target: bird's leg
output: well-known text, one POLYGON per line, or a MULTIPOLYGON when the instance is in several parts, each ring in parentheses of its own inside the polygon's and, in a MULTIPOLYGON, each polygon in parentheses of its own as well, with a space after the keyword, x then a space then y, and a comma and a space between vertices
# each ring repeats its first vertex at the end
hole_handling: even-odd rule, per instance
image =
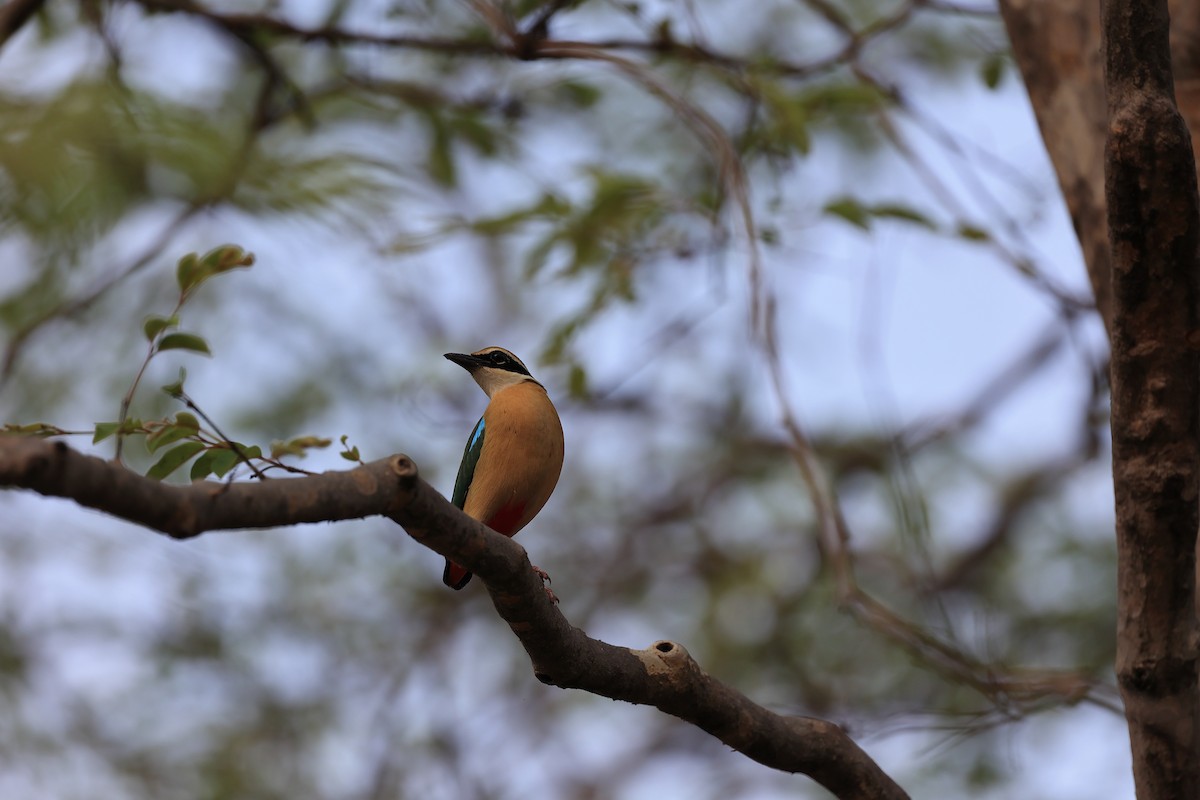
MULTIPOLYGON (((544 583, 550 583, 551 579, 549 575, 546 571, 533 564, 532 569, 544 583)), ((543 586, 549 600, 554 604, 558 604, 559 600, 555 594, 549 586, 543 586)))

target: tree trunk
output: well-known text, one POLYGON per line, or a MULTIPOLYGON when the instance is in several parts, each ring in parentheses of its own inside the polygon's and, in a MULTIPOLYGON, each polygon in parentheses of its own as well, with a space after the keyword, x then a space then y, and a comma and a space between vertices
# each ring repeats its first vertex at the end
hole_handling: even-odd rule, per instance
POLYGON ((1200 796, 1195 600, 1200 458, 1200 313, 1200 278, 1197 273, 1200 209, 1196 186, 1196 159, 1185 121, 1200 120, 1200 52, 1194 32, 1200 31, 1200 3, 1171 3, 1177 19, 1170 39, 1166 0, 1106 0, 1099 9, 1093 0, 1001 0, 1002 12, 1049 152, 1079 237, 1098 306, 1111 340, 1113 466, 1117 524, 1118 584, 1117 674, 1129 725, 1137 796, 1145 800, 1190 799, 1200 796), (1178 109, 1172 77, 1172 61, 1180 74, 1178 109))

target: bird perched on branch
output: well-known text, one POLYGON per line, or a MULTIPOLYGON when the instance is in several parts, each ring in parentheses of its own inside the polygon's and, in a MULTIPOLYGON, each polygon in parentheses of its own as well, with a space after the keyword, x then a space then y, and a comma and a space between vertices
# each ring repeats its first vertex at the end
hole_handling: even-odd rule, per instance
MULTIPOLYGON (((444 357, 466 369, 491 400, 469 436, 454 488, 452 502, 470 516, 492 529, 507 536, 513 536, 532 520, 548 500, 559 478, 564 456, 563 432, 558 415, 543 386, 531 376, 523 362, 508 350, 492 346, 470 354, 448 353, 444 357)), ((442 582, 456 590, 463 588, 473 574, 447 559, 442 582)))

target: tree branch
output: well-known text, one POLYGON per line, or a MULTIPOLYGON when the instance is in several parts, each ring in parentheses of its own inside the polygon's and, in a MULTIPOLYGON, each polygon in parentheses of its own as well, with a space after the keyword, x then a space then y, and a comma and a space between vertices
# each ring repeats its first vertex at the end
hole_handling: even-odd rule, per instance
POLYGON ((45 4, 45 0, 11 0, 0 7, 0 46, 2 46, 26 24, 41 8, 45 4))
POLYGON ((1105 0, 1101 12, 1108 111, 1105 180, 1112 261, 1111 367, 1113 460, 1118 552, 1118 631, 1116 669, 1131 735, 1135 784, 1139 797, 1166 799, 1200 797, 1195 609, 1195 551, 1200 512, 1200 359, 1198 355, 1200 206, 1191 138, 1175 103, 1168 40, 1169 19, 1166 0, 1105 0))
MULTIPOLYGON (((634 53, 712 67, 734 73, 755 72, 793 78, 802 78, 828 73, 858 58, 869 45, 890 31, 907 23, 914 15, 925 12, 987 16, 995 13, 984 9, 971 9, 925 0, 909 3, 860 29, 841 31, 846 40, 838 50, 803 63, 753 55, 741 56, 718 51, 698 42, 681 41, 666 33, 645 38, 611 38, 592 40, 554 40, 535 22, 525 34, 512 28, 513 20, 503 19, 499 10, 487 14, 488 20, 496 23, 497 40, 383 34, 367 31, 356 31, 328 25, 306 27, 263 13, 223 13, 187 0, 135 0, 150 12, 190 14, 236 36, 266 34, 307 42, 322 42, 332 46, 363 45, 406 49, 459 56, 516 58, 527 60, 574 60, 583 50, 634 53)), ((493 8, 490 2, 473 4, 477 10, 493 8)), ((545 8, 552 9, 564 4, 552 2, 545 8)))
POLYGON ((350 470, 306 477, 239 483, 196 482, 184 487, 143 478, 113 462, 81 454, 59 441, 0 435, 0 486, 31 489, 44 495, 62 497, 184 540, 213 530, 268 527, 384 515, 401 525, 414 540, 470 569, 485 584, 496 609, 528 652, 536 678, 544 683, 654 707, 697 726, 753 760, 775 769, 806 774, 840 798, 907 798, 906 793, 836 724, 815 718, 777 715, 704 672, 680 644, 662 640, 641 651, 619 647, 591 638, 570 623, 547 598, 522 546, 465 515, 419 477, 416 466, 406 456, 397 455, 350 470))
POLYGON ((1099 15, 1096 2, 1065 3, 1058 0, 1000 0, 1000 8, 1018 65, 1082 249, 1098 311, 1108 328, 1111 318, 1111 268, 1106 225, 1106 211, 1101 164, 1103 159, 1104 99, 1099 52, 1099 15))

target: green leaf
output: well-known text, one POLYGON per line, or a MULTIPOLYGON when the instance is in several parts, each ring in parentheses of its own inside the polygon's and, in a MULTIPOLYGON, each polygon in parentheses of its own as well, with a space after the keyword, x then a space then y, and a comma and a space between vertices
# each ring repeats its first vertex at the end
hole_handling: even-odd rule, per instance
POLYGON ((227 244, 211 249, 202 256, 190 253, 182 257, 177 264, 177 280, 181 293, 186 296, 202 283, 211 277, 234 269, 252 266, 255 260, 252 253, 247 252, 237 245, 227 244))
POLYGON ((956 232, 958 236, 969 241, 978 242, 986 242, 991 240, 991 236, 989 232, 981 228, 965 223, 961 223, 956 227, 956 232))
POLYGON ((94 445, 115 434, 120 424, 119 422, 107 422, 103 423, 96 423, 93 441, 94 445))
POLYGON ((242 461, 241 457, 224 442, 210 449, 200 456, 192 466, 190 477, 192 481, 202 479, 211 474, 218 478, 222 478, 242 461))
POLYGON ((236 445, 240 452, 246 459, 256 459, 262 457, 262 448, 256 445, 250 446, 237 442, 230 443, 236 445))
POLYGON ((145 473, 147 477, 156 480, 162 480, 173 472, 206 447, 204 443, 189 440, 168 451, 145 473))
POLYGON ((200 259, 201 264, 210 275, 220 274, 238 268, 248 268, 255 263, 254 255, 244 250, 239 246, 231 244, 225 244, 212 249, 204 254, 200 259))
POLYGON ((143 331, 148 341, 153 341, 157 335, 168 328, 178 327, 179 319, 177 315, 166 318, 155 316, 150 317, 143 323, 143 331))
MULTIPOLYGON (((598 168, 589 169, 592 185, 591 197, 570 210, 554 229, 533 246, 526 260, 526 275, 532 278, 558 248, 566 249, 571 255, 561 275, 577 275, 589 268, 608 269, 614 258, 621 254, 628 254, 644 245, 645 238, 658 228, 669 213, 669 202, 657 185, 641 176, 608 172, 598 168)), ((609 284, 616 294, 624 296, 623 287, 616 282, 609 284)))
POLYGON ((186 294, 203 280, 199 259, 196 253, 188 253, 177 262, 177 280, 181 293, 186 294))
POLYGON ((757 87, 769 114, 765 125, 760 134, 766 146, 774 149, 793 150, 800 155, 806 155, 810 152, 812 144, 812 136, 810 132, 810 101, 802 94, 798 95, 786 91, 773 81, 764 81, 757 87))
POLYGON ((175 415, 175 425, 190 427, 194 431, 199 431, 199 420, 192 414, 182 410, 175 415))
POLYGON ((157 428, 147 436, 145 442, 148 452, 153 453, 167 445, 186 438, 195 434, 194 430, 172 425, 164 425, 157 428))
POLYGON ((516 4, 511 13, 515 19, 521 19, 534 10, 542 5, 542 0, 522 0, 516 4))
POLYGON ((116 433, 129 434, 137 432, 141 429, 143 424, 140 419, 132 418, 127 418, 123 424, 118 422, 110 422, 96 423, 93 441, 94 444, 100 442, 116 433))
POLYGON ((555 87, 557 92, 569 103, 579 109, 587 109, 595 105, 603 96, 601 90, 589 84, 577 81, 568 80, 562 82, 555 87))
POLYGON ((179 332, 166 335, 162 338, 156 348, 156 352, 160 352, 175 349, 182 349, 200 353, 211 356, 211 352, 206 342, 202 337, 192 334, 179 332))
POLYGON ((478 113, 472 112, 455 114, 450 120, 452 132, 456 138, 468 144, 481 154, 487 156, 495 155, 499 148, 501 142, 499 134, 486 124, 478 113))
POLYGON ((161 389, 170 396, 174 398, 180 398, 183 394, 183 388, 186 377, 186 370, 180 367, 178 379, 175 382, 162 386, 161 389))
POLYGON ((980 72, 982 80, 989 89, 997 89, 1005 74, 1007 66, 1007 60, 1003 54, 999 53, 994 53, 987 57, 980 65, 980 72))
POLYGON ((871 226, 871 217, 867 209, 862 206, 858 201, 852 198, 846 197, 828 203, 823 209, 826 213, 840 218, 864 230, 869 230, 871 226))
POLYGON ((588 386, 587 373, 582 365, 576 363, 571 366, 568 380, 569 394, 574 398, 579 399, 586 398, 588 391, 588 386))
POLYGON ((219 450, 215 449, 209 449, 197 458, 191 468, 189 477, 192 481, 201 480, 205 478, 213 472, 213 463, 219 450))
POLYGON ((210 451, 213 456, 210 462, 209 471, 214 474, 219 478, 223 477, 231 470, 243 461, 235 450, 224 448, 218 448, 210 451))
POLYGON ((430 137, 426 168, 429 175, 435 182, 444 187, 449 187, 455 185, 457 176, 453 153, 453 142, 449 131, 439 115, 431 113, 426 116, 429 127, 429 133, 430 137))
POLYGON ((361 463, 359 451, 357 447, 350 447, 348 444, 348 435, 342 435, 339 440, 344 449, 340 454, 344 459, 355 462, 361 463))
POLYGON ((810 113, 831 116, 842 114, 862 114, 875 112, 889 104, 889 98, 883 89, 874 85, 857 81, 846 82, 838 81, 812 86, 801 93, 800 98, 810 113))
POLYGON ((146 445, 149 452, 153 453, 170 443, 196 435, 199 429, 199 424, 194 416, 186 412, 177 413, 175 423, 164 424, 158 427, 146 437, 146 445))
POLYGON ((546 363, 553 364, 563 361, 567 347, 585 323, 584 318, 577 316, 565 320, 552 331, 547 342, 540 355, 538 360, 546 363))
POLYGON ((889 219, 912 223, 933 231, 937 231, 937 225, 922 213, 908 206, 896 203, 885 203, 869 206, 865 206, 853 197, 842 197, 832 201, 823 208, 826 213, 840 218, 864 230, 869 230, 876 219, 889 219))
POLYGON ((529 222, 548 219, 561 219, 571 211, 571 203, 556 195, 546 192, 535 203, 500 216, 480 218, 470 223, 470 229, 486 236, 495 236, 514 232, 521 226, 529 222))
POLYGON ((542 270, 549 260, 551 254, 560 243, 559 233, 552 232, 540 240, 529 252, 526 257, 523 269, 524 275, 527 279, 534 277, 542 270))
MULTIPOLYGON (((215 445, 198 458, 192 467, 190 475, 192 480, 202 479, 211 474, 221 478, 243 461, 242 456, 231 446, 236 443, 223 442, 215 445)), ((247 459, 258 457, 262 454, 257 447, 248 448, 238 445, 247 459)))
POLYGON ((868 210, 871 216, 878 218, 889 218, 913 223, 931 230, 937 230, 936 224, 927 217, 914 209, 900 204, 879 204, 872 207, 868 210))
MULTIPOLYGON (((0 104, 0 130, 4 131, 3 225, 21 230, 45 253, 37 259, 78 258, 95 238, 106 235, 117 222, 147 201, 151 189, 147 183, 150 159, 140 125, 141 110, 148 96, 100 71, 84 71, 73 80, 63 82, 36 98, 19 98, 7 92, 0 104)), ((56 275, 64 275, 56 265, 37 281, 56 281, 56 275)))
POLYGON ((306 454, 307 449, 327 447, 332 443, 331 439, 312 436, 305 436, 296 438, 286 442, 274 442, 271 446, 271 457, 276 459, 288 455, 294 455, 302 457, 306 454))

